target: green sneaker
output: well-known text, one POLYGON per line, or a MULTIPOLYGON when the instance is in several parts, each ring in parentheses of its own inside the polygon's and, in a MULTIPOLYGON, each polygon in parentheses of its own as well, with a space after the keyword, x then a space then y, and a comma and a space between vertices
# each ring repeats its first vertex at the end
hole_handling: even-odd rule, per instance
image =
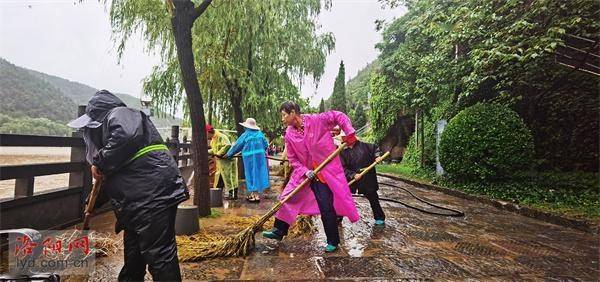
POLYGON ((274 240, 281 241, 283 238, 283 236, 277 234, 272 231, 263 231, 262 234, 263 237, 271 239, 276 239, 274 240))
POLYGON ((385 226, 385 221, 383 220, 376 220, 375 222, 375 226, 376 226, 380 227, 385 226))
POLYGON ((337 246, 335 246, 328 244, 325 249, 326 252, 333 252, 337 250, 337 246))

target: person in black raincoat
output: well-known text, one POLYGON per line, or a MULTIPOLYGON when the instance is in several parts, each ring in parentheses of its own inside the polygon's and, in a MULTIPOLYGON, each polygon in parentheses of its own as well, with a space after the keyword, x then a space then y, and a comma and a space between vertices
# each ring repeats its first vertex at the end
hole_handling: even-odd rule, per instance
MULTIPOLYGON (((355 183, 349 187, 353 194, 359 193, 364 195, 369 201, 375 221, 376 226, 385 226, 385 215, 379 201, 378 191, 379 187, 375 167, 361 177, 359 175, 362 169, 367 167, 377 160, 379 160, 380 152, 378 146, 358 140, 352 146, 348 146, 340 153, 340 157, 346 178, 348 182, 357 179, 355 183)), ((339 134, 339 129, 334 129, 333 135, 339 134)))
POLYGON ((100 206, 104 202, 110 200, 117 218, 115 229, 116 234, 124 229, 124 265, 118 276, 119 281, 143 281, 147 265, 154 280, 167 281, 181 281, 181 276, 178 261, 174 227, 177 205, 189 198, 189 193, 175 161, 169 152, 157 130, 147 115, 138 110, 129 108, 116 96, 105 90, 101 90, 92 97, 87 105, 86 114, 69 123, 69 127, 82 128, 87 151, 86 158, 91 165, 92 175, 97 181, 101 181, 100 193, 96 205, 100 206))

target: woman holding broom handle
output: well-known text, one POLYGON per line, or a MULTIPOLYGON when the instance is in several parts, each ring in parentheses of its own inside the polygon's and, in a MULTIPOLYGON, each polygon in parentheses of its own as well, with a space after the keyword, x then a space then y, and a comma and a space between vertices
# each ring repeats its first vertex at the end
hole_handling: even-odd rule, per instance
MULTIPOLYGON (((379 187, 375 167, 362 176, 361 175, 362 169, 367 167, 374 162, 378 163, 382 160, 380 156, 380 151, 378 145, 363 142, 358 140, 355 144, 347 147, 340 153, 340 157, 345 173, 346 179, 349 181, 356 180, 350 187, 352 194, 359 193, 364 195, 368 200, 370 204, 375 221, 375 226, 380 227, 385 226, 385 215, 379 201, 379 197, 377 193, 379 187)), ((339 128, 334 128, 332 135, 339 135, 343 137, 345 133, 341 133, 339 128)))
POLYGON ((321 215, 327 239, 326 252, 332 252, 337 249, 340 241, 336 219, 338 215, 348 217, 351 222, 359 221, 359 216, 347 182, 344 175, 344 170, 338 156, 334 159, 319 173, 315 175, 313 170, 331 154, 336 149, 330 131, 337 125, 349 134, 343 140, 349 145, 356 143, 355 131, 348 117, 343 113, 336 111, 331 111, 319 114, 302 114, 298 105, 293 102, 284 102, 280 108, 282 122, 288 126, 285 135, 285 141, 289 162, 293 169, 290 180, 279 197, 283 199, 299 184, 306 178, 311 179, 310 190, 302 189, 281 207, 277 213, 274 228, 270 231, 263 232, 263 237, 279 240, 286 236, 290 225, 294 223, 298 214, 309 215, 321 215))

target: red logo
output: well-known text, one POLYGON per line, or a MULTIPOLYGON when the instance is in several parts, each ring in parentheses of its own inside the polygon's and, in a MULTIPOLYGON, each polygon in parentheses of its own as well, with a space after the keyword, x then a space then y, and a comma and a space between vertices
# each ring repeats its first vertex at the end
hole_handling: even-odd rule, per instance
POLYGON ((15 246, 15 256, 25 257, 26 256, 32 254, 34 248, 35 248, 39 245, 31 240, 28 236, 23 235, 22 237, 17 237, 17 241, 22 243, 19 245, 15 246))

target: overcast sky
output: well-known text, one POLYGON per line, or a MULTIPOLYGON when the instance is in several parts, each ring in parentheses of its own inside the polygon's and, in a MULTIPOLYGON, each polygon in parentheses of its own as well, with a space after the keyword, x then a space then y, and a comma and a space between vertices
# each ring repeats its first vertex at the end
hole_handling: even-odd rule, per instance
MULTIPOLYGON (((140 81, 151 72, 151 68, 159 62, 157 56, 145 53, 141 39, 131 40, 120 64, 118 64, 115 47, 111 39, 111 31, 108 16, 103 5, 94 0, 84 1, 64 0, 29 1, 25 0, 0 0, 0 56, 17 65, 86 84, 96 88, 102 88, 139 97, 142 85, 140 81)), ((320 19, 322 30, 333 32, 336 40, 336 49, 327 59, 325 73, 317 89, 308 80, 302 87, 302 96, 311 98, 311 104, 318 105, 321 98, 326 98, 331 95, 340 60, 344 60, 346 68, 346 80, 350 79, 362 68, 377 57, 378 52, 373 46, 380 40, 380 36, 375 30, 375 20, 382 19, 389 21, 404 14, 405 8, 382 9, 381 4, 375 0, 334 0, 331 10, 322 12, 320 19)))

